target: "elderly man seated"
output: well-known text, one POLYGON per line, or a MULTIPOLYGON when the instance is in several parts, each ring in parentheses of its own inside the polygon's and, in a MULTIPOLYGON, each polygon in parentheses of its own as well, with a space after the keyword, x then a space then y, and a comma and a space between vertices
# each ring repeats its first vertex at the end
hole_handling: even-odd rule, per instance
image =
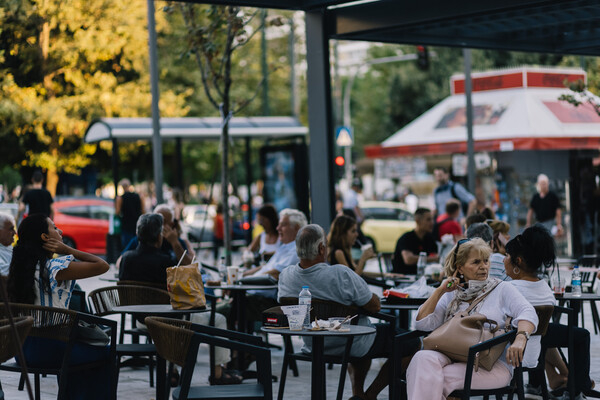
MULTIPOLYGON (((138 281, 160 283, 166 285, 166 269, 177 264, 178 260, 175 254, 166 253, 161 250, 164 238, 163 215, 157 214, 144 214, 137 220, 136 229, 138 244, 135 250, 129 250, 123 254, 120 269, 120 279, 138 281)), ((230 349, 215 347, 215 377, 210 379, 212 384, 237 384, 242 381, 242 377, 232 371, 225 370, 222 366, 230 361, 230 349)), ((210 313, 192 314, 192 322, 205 325, 209 324, 210 313)), ((227 329, 227 319, 221 314, 215 313, 215 327, 222 329, 227 329)), ((167 231, 167 235, 172 235, 173 229, 167 231)))
MULTIPOLYGON (((324 231, 319 225, 311 224, 301 229, 296 238, 296 250, 301 262, 286 269, 281 273, 279 281, 279 299, 287 297, 297 297, 302 287, 308 285, 313 297, 324 300, 330 300, 347 305, 355 305, 361 307, 369 312, 379 312, 381 305, 378 296, 372 293, 364 280, 348 267, 339 264, 333 265, 326 264, 327 254, 327 245, 324 231)), ((350 375, 354 400, 365 399, 376 399, 378 393, 388 385, 388 363, 386 362, 371 385, 365 393, 364 388, 364 382, 371 363, 370 356, 390 351, 392 346, 387 330, 387 324, 376 324, 376 333, 355 338, 352 345, 351 352, 351 357, 361 357, 359 361, 355 361, 349 364, 348 371, 350 375)), ((334 339, 327 338, 325 342, 325 353, 342 355, 346 340, 334 339)), ((372 326, 367 316, 360 316, 358 325, 372 326)), ((306 342, 303 351, 310 351, 310 342, 306 342)))
MULTIPOLYGON (((307 220, 305 216, 301 211, 293 209, 283 209, 279 214, 279 223, 277 227, 281 244, 280 246, 265 265, 256 267, 244 272, 244 276, 252 276, 269 275, 276 279, 278 279, 281 272, 288 266, 295 264, 299 261, 296 252, 295 238, 298 231, 307 224, 307 220)), ((276 298, 277 289, 270 290, 251 290, 246 293, 248 294, 245 304, 247 321, 258 321, 262 319, 262 311, 277 305, 276 298)), ((230 303, 225 303, 219 306, 218 311, 228 316, 229 327, 233 327, 234 323, 234 313, 231 312, 231 307, 230 303)))

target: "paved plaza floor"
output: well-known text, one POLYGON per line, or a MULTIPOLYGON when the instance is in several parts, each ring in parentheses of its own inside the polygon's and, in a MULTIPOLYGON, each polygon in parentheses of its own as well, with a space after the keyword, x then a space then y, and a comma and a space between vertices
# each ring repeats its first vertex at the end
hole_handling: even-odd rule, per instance
MULTIPOLYGON (((118 399, 155 399, 155 389, 149 386, 149 377, 147 368, 127 368, 122 369, 119 376, 118 393, 118 399)), ((305 400, 310 399, 310 362, 298 362, 299 376, 295 377, 288 371, 284 399, 305 400)), ((7 400, 27 398, 26 392, 18 391, 17 387, 19 378, 19 374, 0 371, 0 380, 7 400)), ((206 384, 209 371, 208 360, 208 348, 205 344, 200 349, 193 380, 195 384, 201 385, 206 384)), ((591 331, 591 378, 600 383, 600 335, 596 335, 591 331)), ((327 397, 333 399, 336 395, 340 369, 340 365, 334 365, 333 369, 326 372, 327 392, 327 397)), ((41 379, 42 400, 56 398, 58 388, 55 376, 50 376, 41 379)), ((103 281, 97 277, 79 281, 80 286, 88 293, 97 288, 111 285, 111 283, 103 281)), ((273 349, 271 354, 273 375, 280 377, 283 350, 273 349)), ((374 360, 367 381, 367 386, 374 378, 376 373, 381 367, 383 360, 374 360)), ((349 377, 347 375, 343 399, 348 399, 352 396, 349 377)), ((585 304, 584 309, 588 329, 591 326, 592 317, 589 306, 585 304)), ((270 334, 269 343, 282 346, 281 336, 270 334)), ((273 384, 273 399, 277 398, 278 382, 273 384)), ((378 399, 388 399, 387 389, 379 395, 378 399)), ((294 342, 295 349, 300 349, 301 341, 295 337, 294 342)), ((111 270, 104 275, 109 277, 115 271, 111 270)), ((207 255, 207 259, 213 257, 207 255)))

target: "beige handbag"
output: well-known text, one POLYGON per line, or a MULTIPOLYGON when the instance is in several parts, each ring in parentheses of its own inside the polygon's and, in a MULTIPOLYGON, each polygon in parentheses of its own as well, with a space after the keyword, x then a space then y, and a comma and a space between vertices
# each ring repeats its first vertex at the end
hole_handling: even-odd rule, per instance
POLYGON ((206 301, 202 279, 201 275, 198 268, 198 262, 190 265, 179 266, 171 267, 166 269, 167 275, 167 288, 171 298, 171 304, 173 309, 187 309, 204 308, 206 305, 206 301))
MULTIPOLYGON (((484 315, 479 313, 470 314, 474 307, 482 301, 493 289, 476 300, 465 310, 456 314, 442 325, 436 329, 423 339, 423 349, 440 351, 454 361, 467 362, 470 347, 505 333, 510 329, 512 318, 507 318, 504 329, 499 329, 497 322, 489 319, 484 315)), ((506 343, 501 343, 487 350, 480 352, 476 355, 474 368, 477 372, 479 364, 489 372, 506 347, 506 343)))

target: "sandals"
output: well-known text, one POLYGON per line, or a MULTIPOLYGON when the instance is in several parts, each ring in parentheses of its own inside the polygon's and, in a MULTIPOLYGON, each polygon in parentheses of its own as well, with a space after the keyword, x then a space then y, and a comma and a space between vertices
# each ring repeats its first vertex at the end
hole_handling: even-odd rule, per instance
POLYGON ((220 378, 209 377, 209 383, 212 385, 224 385, 239 384, 243 382, 243 377, 231 370, 223 370, 220 378))
POLYGON ((180 376, 179 372, 178 372, 177 368, 173 368, 173 371, 171 372, 170 379, 170 385, 171 387, 175 387, 179 386, 180 376))

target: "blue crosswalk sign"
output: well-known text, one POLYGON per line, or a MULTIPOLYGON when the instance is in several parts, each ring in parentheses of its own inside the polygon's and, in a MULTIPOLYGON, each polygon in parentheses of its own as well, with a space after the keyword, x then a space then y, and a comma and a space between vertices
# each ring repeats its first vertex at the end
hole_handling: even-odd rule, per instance
POLYGON ((336 130, 336 144, 341 147, 348 147, 353 145, 353 138, 352 129, 349 127, 343 126, 339 126, 336 130))

